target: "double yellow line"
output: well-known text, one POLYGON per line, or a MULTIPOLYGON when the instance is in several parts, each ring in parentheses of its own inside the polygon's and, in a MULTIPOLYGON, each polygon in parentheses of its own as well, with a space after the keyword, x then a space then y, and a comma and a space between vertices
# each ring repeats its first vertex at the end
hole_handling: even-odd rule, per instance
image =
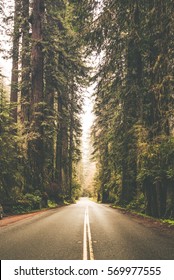
POLYGON ((84 224, 84 228, 83 245, 83 260, 94 260, 94 256, 92 244, 91 232, 90 227, 89 220, 89 216, 88 205, 85 210, 84 224))

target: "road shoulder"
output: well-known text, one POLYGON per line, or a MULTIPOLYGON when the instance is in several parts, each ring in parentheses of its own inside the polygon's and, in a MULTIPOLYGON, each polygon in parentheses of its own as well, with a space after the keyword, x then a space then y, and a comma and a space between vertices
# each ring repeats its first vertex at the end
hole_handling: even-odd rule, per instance
POLYGON ((0 221, 0 227, 4 227, 17 222, 25 219, 31 218, 37 215, 41 214, 45 212, 53 209, 63 207, 61 206, 56 206, 58 207, 50 208, 42 209, 42 210, 30 213, 22 214, 13 215, 5 217, 1 220, 0 221))
POLYGON ((158 231, 158 233, 165 234, 166 236, 166 234, 173 237, 174 235, 174 225, 172 225, 162 220, 158 219, 157 219, 139 214, 132 211, 130 211, 126 209, 117 207, 110 205, 111 208, 116 210, 125 215, 126 215, 137 222, 137 223, 142 224, 146 227, 148 227, 158 231))

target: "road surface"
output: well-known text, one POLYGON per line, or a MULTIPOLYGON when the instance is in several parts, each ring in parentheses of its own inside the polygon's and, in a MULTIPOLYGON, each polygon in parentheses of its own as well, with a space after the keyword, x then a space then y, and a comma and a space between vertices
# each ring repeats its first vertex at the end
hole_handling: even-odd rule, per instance
POLYGON ((109 260, 130 260, 167 259, 174 260, 174 237, 170 237, 144 225, 139 223, 129 216, 107 206, 95 203, 87 199, 83 198, 76 204, 72 205, 50 210, 21 221, 12 224, 5 227, 0 227, 0 259, 3 260, 28 260, 80 260, 84 259, 109 260))

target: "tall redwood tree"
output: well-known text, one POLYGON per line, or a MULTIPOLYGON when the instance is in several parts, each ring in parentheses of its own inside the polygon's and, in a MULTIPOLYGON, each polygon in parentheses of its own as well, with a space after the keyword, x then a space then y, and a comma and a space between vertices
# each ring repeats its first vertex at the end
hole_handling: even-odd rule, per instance
POLYGON ((33 0, 33 7, 31 19, 32 27, 32 41, 31 64, 31 80, 32 84, 31 93, 31 117, 30 121, 31 125, 32 139, 29 144, 29 156, 32 182, 31 183, 33 187, 38 189, 43 190, 44 186, 43 185, 43 161, 44 163, 43 154, 43 129, 42 125, 43 119, 43 104, 44 96, 43 92, 44 90, 43 80, 43 76, 44 58, 42 45, 43 33, 44 6, 44 0, 33 0))

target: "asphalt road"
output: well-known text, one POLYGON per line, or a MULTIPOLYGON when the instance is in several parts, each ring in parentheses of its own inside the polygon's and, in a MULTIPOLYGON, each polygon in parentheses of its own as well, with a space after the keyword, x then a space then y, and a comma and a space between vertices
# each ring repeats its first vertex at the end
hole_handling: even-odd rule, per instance
POLYGON ((51 260, 79 260, 84 259, 109 260, 134 260, 163 259, 174 260, 174 237, 170 237, 146 226, 138 223, 130 217, 121 213, 120 212, 105 205, 100 205, 83 198, 76 204, 55 209, 48 211, 4 227, 0 228, 0 260, 42 260, 46 259, 51 260))

